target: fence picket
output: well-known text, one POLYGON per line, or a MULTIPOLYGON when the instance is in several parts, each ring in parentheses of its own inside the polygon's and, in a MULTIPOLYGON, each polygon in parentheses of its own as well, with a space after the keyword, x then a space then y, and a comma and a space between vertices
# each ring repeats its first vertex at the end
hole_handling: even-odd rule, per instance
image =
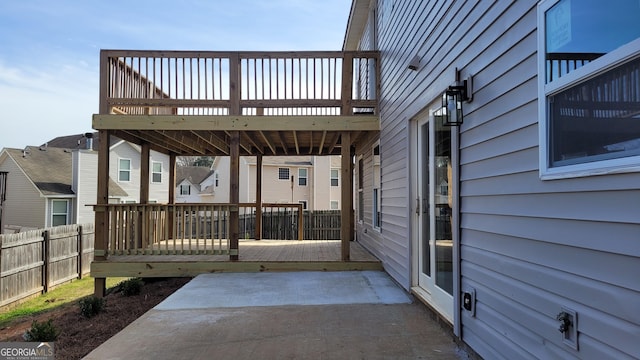
POLYGON ((39 292, 46 292, 52 287, 75 278, 79 278, 89 272, 89 266, 93 257, 94 233, 93 224, 80 225, 68 225, 13 234, 0 234, 0 286, 2 290, 0 294, 0 307, 10 304, 39 292))

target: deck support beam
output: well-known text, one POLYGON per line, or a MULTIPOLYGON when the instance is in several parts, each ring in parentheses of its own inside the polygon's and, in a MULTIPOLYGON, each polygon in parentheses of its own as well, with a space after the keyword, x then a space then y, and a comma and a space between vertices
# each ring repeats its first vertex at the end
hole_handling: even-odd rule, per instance
MULTIPOLYGON (((107 130, 100 130, 99 133, 100 140, 99 144, 98 159, 97 192, 97 197, 96 204, 100 205, 104 205, 108 204, 109 160, 109 142, 110 132, 107 130)), ((105 211, 100 212, 96 210, 95 215, 95 229, 94 250, 101 255, 93 257, 97 261, 105 261, 108 241, 108 223, 109 213, 105 211)), ((94 278, 94 296, 99 297, 104 297, 106 290, 106 278, 100 277, 94 278)))
POLYGON ((262 230, 262 172, 263 158, 262 154, 257 154, 256 171, 256 196, 255 229, 254 238, 257 240, 261 240, 262 230))
POLYGON ((341 229, 340 233, 341 237, 341 257, 342 261, 350 261, 350 241, 353 233, 352 228, 351 213, 352 215, 352 179, 351 140, 351 133, 346 131, 341 134, 341 229))
POLYGON ((230 153, 231 157, 230 162, 230 202, 231 206, 230 211, 229 233, 230 249, 230 260, 235 261, 239 260, 238 250, 239 242, 239 171, 240 136, 238 131, 231 132, 230 147, 230 153))
MULTIPOLYGON (((176 159, 177 157, 175 153, 171 153, 169 157, 169 176, 168 183, 169 187, 168 192, 168 204, 175 205, 175 197, 176 181, 175 177, 176 173, 176 159)), ((169 213, 168 230, 168 237, 172 239, 173 238, 175 219, 175 210, 171 211, 171 209, 169 213)))

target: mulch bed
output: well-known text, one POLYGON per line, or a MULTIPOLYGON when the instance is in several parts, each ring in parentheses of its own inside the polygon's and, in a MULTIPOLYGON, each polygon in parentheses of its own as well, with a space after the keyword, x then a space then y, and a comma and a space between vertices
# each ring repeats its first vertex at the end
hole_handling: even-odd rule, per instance
POLYGON ((49 318, 61 333, 55 343, 55 353, 57 359, 80 359, 96 348, 167 297, 188 282, 191 278, 168 278, 166 279, 146 279, 139 295, 126 297, 120 292, 111 293, 105 296, 106 305, 103 311, 91 318, 84 318, 77 303, 33 316, 11 324, 0 330, 0 341, 24 341, 23 334, 30 328, 33 321, 46 322, 49 318))

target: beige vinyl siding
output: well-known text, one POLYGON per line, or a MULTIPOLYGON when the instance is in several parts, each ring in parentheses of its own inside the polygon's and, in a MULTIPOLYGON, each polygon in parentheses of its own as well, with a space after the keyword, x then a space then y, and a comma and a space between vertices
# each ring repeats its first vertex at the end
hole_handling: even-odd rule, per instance
MULTIPOLYGON (((6 200, 3 215, 3 226, 8 225, 12 225, 37 229, 45 227, 46 221, 46 199, 42 197, 40 193, 33 184, 11 158, 8 155, 6 159, 0 166, 0 171, 8 171, 6 200)), ((1 233, 5 229, 0 229, 1 233)))
POLYGON ((77 195, 77 199, 72 203, 76 206, 73 212, 76 220, 71 222, 77 224, 94 223, 95 219, 95 214, 92 207, 86 205, 91 204, 95 204, 97 200, 97 152, 82 150, 73 151, 72 157, 73 165, 73 190, 77 195))

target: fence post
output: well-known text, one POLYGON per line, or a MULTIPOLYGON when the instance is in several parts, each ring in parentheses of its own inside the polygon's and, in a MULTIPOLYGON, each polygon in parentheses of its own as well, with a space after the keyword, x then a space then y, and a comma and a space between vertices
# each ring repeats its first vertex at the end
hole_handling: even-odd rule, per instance
POLYGON ((43 292, 46 293, 48 292, 49 284, 49 265, 50 261, 49 260, 49 241, 50 237, 49 234, 49 230, 44 230, 42 234, 43 240, 43 268, 42 272, 43 292))
POLYGON ((78 232, 78 243, 77 247, 78 251, 78 257, 77 261, 78 267, 78 279, 82 279, 83 275, 83 230, 82 225, 79 225, 77 230, 78 232))

